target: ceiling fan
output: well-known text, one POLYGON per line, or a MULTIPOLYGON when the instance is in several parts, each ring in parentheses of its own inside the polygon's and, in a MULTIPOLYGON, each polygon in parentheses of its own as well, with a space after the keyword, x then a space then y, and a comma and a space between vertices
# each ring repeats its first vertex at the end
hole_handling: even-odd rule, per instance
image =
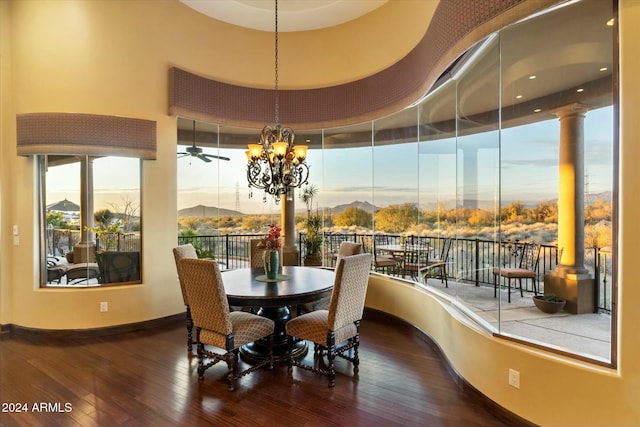
POLYGON ((196 123, 194 119, 193 124, 193 142, 192 146, 185 148, 186 152, 177 152, 178 158, 189 156, 198 158, 208 163, 212 161, 211 159, 216 159, 228 161, 231 159, 227 157, 203 153, 203 149, 196 146, 196 123))

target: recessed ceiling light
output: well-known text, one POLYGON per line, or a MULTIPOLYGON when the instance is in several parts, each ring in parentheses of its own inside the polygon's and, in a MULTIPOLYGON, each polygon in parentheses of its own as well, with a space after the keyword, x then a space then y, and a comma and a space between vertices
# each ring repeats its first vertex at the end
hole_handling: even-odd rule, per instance
POLYGON ((598 70, 602 72, 607 70, 609 68, 605 67, 602 67, 598 70))
POLYGON ((613 26, 615 21, 614 17, 613 19, 612 17, 611 19, 607 21, 606 25, 609 26, 613 26))
POLYGON ((578 88, 576 91, 579 93, 583 92, 585 90, 582 88, 578 88))
POLYGON ((536 78, 536 75, 533 75, 529 76, 529 79, 532 80, 536 78))
POLYGON ((517 100, 518 99, 520 99, 524 96, 522 95, 516 95, 517 100))
POLYGON ((533 111, 536 113, 541 112, 541 109, 538 108, 533 111))

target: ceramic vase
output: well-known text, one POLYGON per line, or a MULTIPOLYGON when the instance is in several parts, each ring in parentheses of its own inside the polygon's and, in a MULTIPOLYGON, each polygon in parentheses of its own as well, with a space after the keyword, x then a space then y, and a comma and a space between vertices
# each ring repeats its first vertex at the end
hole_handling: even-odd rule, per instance
POLYGON ((264 255, 264 263, 265 273, 268 279, 276 279, 279 269, 279 251, 266 251, 264 255))

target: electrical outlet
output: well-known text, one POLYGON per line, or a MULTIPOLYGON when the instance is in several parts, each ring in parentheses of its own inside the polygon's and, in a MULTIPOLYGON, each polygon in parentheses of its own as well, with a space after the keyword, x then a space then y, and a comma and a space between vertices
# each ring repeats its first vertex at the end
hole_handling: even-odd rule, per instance
POLYGON ((100 312, 108 312, 108 302, 100 302, 100 312))
POLYGON ((513 369, 509 369, 509 385, 515 388, 519 389, 520 387, 520 372, 513 369))

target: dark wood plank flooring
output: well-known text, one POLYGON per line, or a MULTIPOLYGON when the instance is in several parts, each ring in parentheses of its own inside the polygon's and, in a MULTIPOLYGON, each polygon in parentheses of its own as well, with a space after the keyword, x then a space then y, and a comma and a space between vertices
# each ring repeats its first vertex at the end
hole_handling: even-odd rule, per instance
POLYGON ((185 324, 176 322, 149 330, 98 337, 65 337, 37 334, 17 334, 0 342, 0 400, 3 405, 0 420, 2 426, 368 426, 499 426, 514 425, 510 420, 467 387, 462 387, 451 374, 439 353, 411 327, 396 320, 373 315, 365 317, 362 323, 360 376, 353 378, 351 366, 341 359, 337 362, 336 388, 328 388, 326 378, 298 369, 289 375, 285 366, 276 366, 273 371, 260 371, 240 379, 236 391, 228 392, 223 376, 225 367, 219 364, 205 372, 204 382, 197 379, 197 357, 187 355, 185 324), (20 404, 19 408, 27 411, 17 413, 15 404, 20 404))

